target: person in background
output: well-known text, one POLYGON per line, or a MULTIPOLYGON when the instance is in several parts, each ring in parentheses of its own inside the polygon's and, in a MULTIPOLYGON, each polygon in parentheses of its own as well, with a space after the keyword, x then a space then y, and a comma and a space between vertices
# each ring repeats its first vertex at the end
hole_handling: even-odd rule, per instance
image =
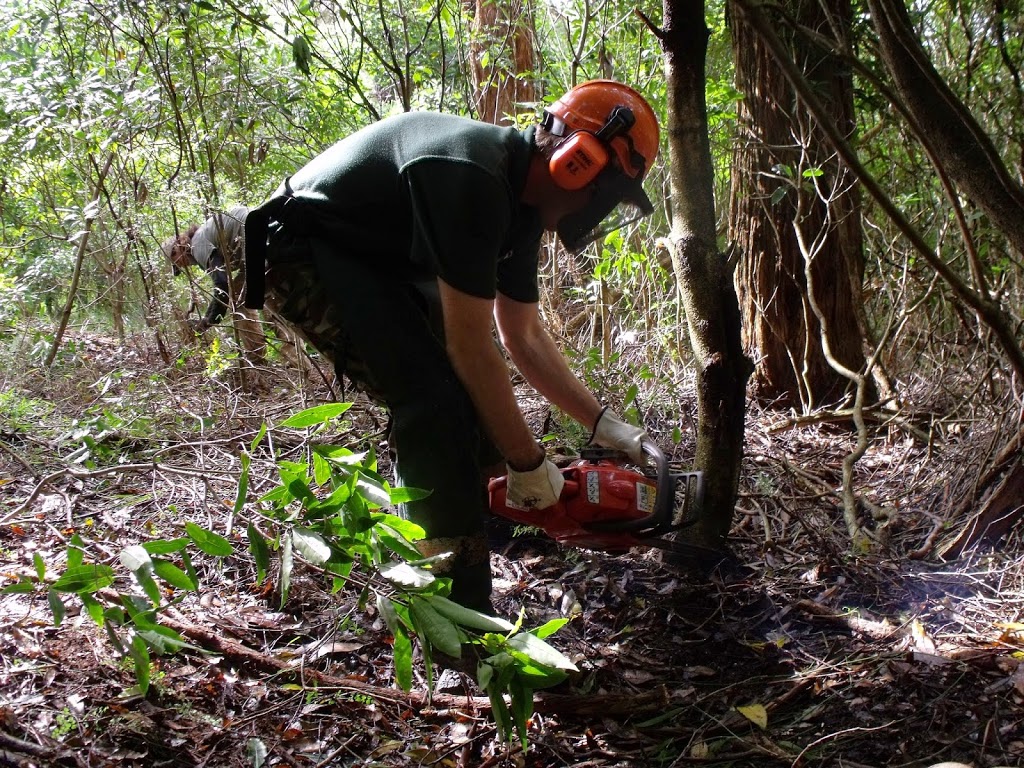
POLYGON ((243 279, 232 279, 244 266, 244 223, 249 209, 244 206, 237 206, 226 212, 213 214, 200 225, 193 225, 183 234, 178 234, 167 239, 161 246, 161 252, 171 263, 175 277, 193 265, 199 265, 212 279, 213 293, 205 313, 199 318, 190 318, 189 326, 199 334, 220 322, 241 289, 243 279), (234 281, 235 297, 231 296, 231 285, 234 281), (232 274, 229 279, 229 264, 232 274))
POLYGON ((622 225, 654 211, 641 185, 658 152, 659 130, 654 111, 636 90, 615 81, 597 80, 575 86, 544 111, 541 122, 521 131, 445 114, 413 112, 384 119, 341 140, 284 180, 272 197, 246 218, 247 307, 267 306, 290 323, 342 373, 383 402, 390 412, 389 448, 394 454, 398 484, 432 491, 426 498, 403 505, 402 513, 427 531, 419 549, 426 556, 451 553, 434 571, 452 580, 450 598, 468 607, 490 613, 491 577, 484 521, 489 509, 483 469, 503 460, 507 471, 509 503, 543 510, 559 499, 563 480, 519 408, 501 347, 532 387, 589 431, 591 443, 624 451, 639 464, 646 432, 604 407, 576 376, 543 326, 539 311, 538 262, 542 233, 556 232, 564 247, 574 252, 622 225))

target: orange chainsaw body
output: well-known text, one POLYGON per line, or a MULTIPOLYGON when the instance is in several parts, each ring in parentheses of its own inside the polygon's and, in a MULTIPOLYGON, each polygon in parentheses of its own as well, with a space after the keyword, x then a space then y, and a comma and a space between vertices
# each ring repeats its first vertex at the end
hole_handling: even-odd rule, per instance
POLYGON ((623 551, 643 544, 642 538, 632 531, 621 529, 650 520, 656 509, 658 486, 656 479, 623 466, 622 462, 607 458, 579 459, 561 470, 565 483, 558 502, 546 509, 530 509, 508 504, 507 496, 507 478, 503 476, 489 482, 490 509, 493 513, 522 524, 541 528, 550 537, 563 544, 590 549, 609 551, 623 551), (619 530, 601 530, 607 527, 619 530))

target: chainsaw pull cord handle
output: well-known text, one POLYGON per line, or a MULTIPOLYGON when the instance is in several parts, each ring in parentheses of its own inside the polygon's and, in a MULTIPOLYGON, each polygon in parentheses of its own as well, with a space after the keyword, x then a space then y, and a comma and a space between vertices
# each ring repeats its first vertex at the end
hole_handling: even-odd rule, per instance
POLYGON ((642 451, 653 460, 656 471, 656 496, 655 507, 651 515, 641 518, 625 520, 598 521, 584 525, 586 529, 598 532, 632 532, 648 529, 653 533, 670 528, 673 520, 674 484, 667 458, 662 450, 652 441, 644 439, 641 444, 642 451))

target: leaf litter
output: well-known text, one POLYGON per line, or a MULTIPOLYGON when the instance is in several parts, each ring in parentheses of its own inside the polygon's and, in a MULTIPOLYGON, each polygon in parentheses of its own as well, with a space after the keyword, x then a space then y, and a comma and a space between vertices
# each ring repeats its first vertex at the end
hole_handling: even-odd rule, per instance
MULTIPOLYGON (((537 692, 527 751, 497 741, 486 698, 463 673, 446 674, 431 698, 419 660, 411 695, 394 687, 391 638, 384 620, 353 585, 335 593, 314 562, 296 563, 287 604, 277 604, 273 574, 261 585, 245 546, 246 509, 233 513, 241 450, 266 422, 272 425, 329 394, 287 370, 261 370, 255 393, 186 367, 166 389, 151 373, 162 364, 142 339, 127 357, 113 340, 89 336, 90 358, 62 375, 20 370, 4 387, 40 409, 29 423, 0 414, 0 520, 0 643, 0 764, 24 766, 538 766, 926 766, 952 760, 978 768, 1024 763, 1024 560, 1019 532, 976 547, 952 563, 921 550, 952 508, 948 494, 974 449, 962 440, 941 453, 906 434, 876 436, 863 467, 875 498, 888 498, 899 513, 878 524, 872 553, 851 555, 836 492, 849 435, 831 425, 809 424, 778 430, 776 416, 750 408, 741 495, 729 545, 747 569, 741 576, 700 578, 678 571, 647 550, 618 555, 573 550, 491 521, 496 609, 513 620, 522 607, 533 622, 571 619, 550 641, 581 670, 556 690, 537 692), (43 590, 9 588, 32 580, 41 558, 49 575, 62 572, 70 537, 78 532, 113 566, 127 546, 184 535, 190 526, 215 531, 235 546, 231 558, 194 561, 202 586, 168 608, 163 618, 198 649, 153 658, 151 688, 141 696, 130 664, 72 599, 58 628, 43 590), (96 468, 66 461, 77 448, 70 425, 117 411, 103 400, 127 398, 129 382, 140 430, 129 419, 88 447, 96 468)), ((349 413, 349 439, 375 447, 386 465, 385 416, 359 395, 349 413)), ((277 474, 271 454, 252 456, 250 500, 277 474)), ((303 452, 292 431, 269 432, 280 457, 303 452)), ((546 418, 541 403, 523 397, 538 425, 546 418)), ((133 548, 126 557, 141 568, 148 555, 133 548)), ((673 458, 686 465, 685 440, 673 458)))

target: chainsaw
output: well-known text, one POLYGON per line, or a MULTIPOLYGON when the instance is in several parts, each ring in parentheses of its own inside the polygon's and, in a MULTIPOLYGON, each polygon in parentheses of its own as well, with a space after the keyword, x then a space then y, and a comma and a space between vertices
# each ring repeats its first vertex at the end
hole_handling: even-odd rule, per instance
POLYGON ((542 529, 546 535, 565 545, 620 554, 635 547, 650 547, 694 558, 702 568, 710 568, 723 559, 723 552, 663 537, 696 522, 704 502, 704 475, 700 471, 676 472, 671 470, 666 456, 655 443, 645 440, 642 444, 642 451, 653 460, 653 468, 636 471, 627 467, 628 457, 620 451, 591 447, 582 448, 579 458, 560 470, 565 482, 558 502, 544 509, 528 508, 509 502, 507 496, 507 476, 495 478, 488 485, 491 512, 518 523, 542 529))

